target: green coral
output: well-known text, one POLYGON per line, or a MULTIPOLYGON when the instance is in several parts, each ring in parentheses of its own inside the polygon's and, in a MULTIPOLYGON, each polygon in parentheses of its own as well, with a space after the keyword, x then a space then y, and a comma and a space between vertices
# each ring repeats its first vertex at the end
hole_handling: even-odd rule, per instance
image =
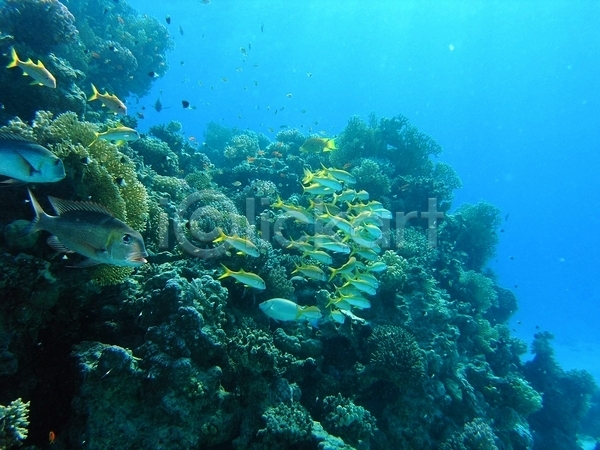
POLYGON ((501 223, 501 213, 499 208, 487 202, 480 202, 474 205, 465 204, 458 208, 454 215, 456 222, 452 228, 443 226, 440 233, 443 238, 454 243, 454 252, 462 252, 466 268, 473 270, 480 271, 495 253, 499 237, 497 230, 501 223))
POLYGON ((385 175, 385 170, 376 161, 366 158, 361 161, 360 165, 353 169, 352 172, 357 181, 355 189, 360 190, 367 190, 372 198, 378 199, 390 193, 391 183, 389 176, 385 175))
POLYGON ((497 306, 497 300, 498 296, 494 286, 494 282, 489 278, 480 273, 470 270, 462 273, 460 277, 460 283, 459 290, 461 294, 461 300, 465 301, 470 303, 473 312, 482 313, 486 312, 491 306, 497 306))
POLYGON ((381 325, 375 327, 372 334, 367 340, 369 351, 370 370, 374 371, 380 379, 384 379, 400 386, 409 386, 422 378, 425 372, 424 355, 413 335, 401 327, 390 325, 381 325))
POLYGON ((260 439, 263 446, 260 448, 289 448, 289 446, 296 445, 310 440, 311 436, 312 421, 308 412, 303 406, 298 403, 288 404, 281 403, 276 406, 267 409, 262 416, 266 426, 258 431, 257 436, 260 439))
POLYGON ((157 192, 167 194, 174 202, 181 202, 191 191, 190 187, 185 180, 179 178, 159 175, 155 175, 152 179, 151 184, 152 189, 157 192))
POLYGON ((0 448, 7 449, 16 446, 21 445, 23 440, 27 438, 28 432, 27 428, 29 424, 29 410, 30 402, 24 402, 19 398, 13 401, 7 406, 0 405, 0 448))
POLYGON ((258 138, 254 133, 246 133, 240 134, 234 136, 224 150, 224 155, 227 160, 236 161, 240 161, 248 157, 252 157, 256 155, 260 149, 258 138))
POLYGON ((141 139, 131 143, 131 146, 143 160, 145 165, 151 167, 154 171, 160 175, 169 175, 171 176, 179 174, 179 157, 171 149, 167 143, 157 138, 142 137, 141 139))
POLYGON ((328 396, 323 399, 323 407, 325 416, 322 422, 324 427, 329 433, 342 438, 346 442, 356 446, 372 437, 377 429, 375 419, 370 412, 361 406, 356 406, 351 399, 344 398, 338 392, 337 396, 328 396))
POLYGON ((442 444, 441 449, 444 450, 498 450, 496 443, 496 438, 491 427, 481 418, 477 418, 472 421, 465 424, 463 428, 462 432, 456 432, 452 437, 442 444))

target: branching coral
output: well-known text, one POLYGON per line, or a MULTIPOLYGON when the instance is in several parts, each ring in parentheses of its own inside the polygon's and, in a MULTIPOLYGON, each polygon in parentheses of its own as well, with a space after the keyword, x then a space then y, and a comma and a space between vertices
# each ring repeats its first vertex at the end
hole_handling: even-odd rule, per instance
POLYGON ((7 406, 0 405, 0 448, 7 449, 16 446, 21 445, 23 440, 27 438, 28 432, 27 427, 29 424, 29 408, 30 402, 23 402, 20 398, 13 401, 7 406))
POLYGON ((368 340, 370 368, 381 378, 389 381, 399 386, 409 386, 419 380, 425 373, 423 353, 412 334, 400 327, 391 325, 376 326, 368 340))

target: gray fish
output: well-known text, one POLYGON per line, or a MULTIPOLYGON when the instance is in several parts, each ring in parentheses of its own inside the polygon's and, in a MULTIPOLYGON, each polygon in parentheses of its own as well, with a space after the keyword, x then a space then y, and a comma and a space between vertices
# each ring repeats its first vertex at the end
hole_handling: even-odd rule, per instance
POLYGON ((50 232, 53 236, 48 239, 48 244, 58 252, 73 253, 78 253, 89 258, 81 263, 76 267, 87 267, 103 263, 119 266, 137 267, 146 263, 147 252, 141 235, 123 222, 113 217, 111 213, 102 206, 94 203, 68 201, 48 196, 50 202, 58 215, 52 216, 46 214, 29 189, 29 194, 36 216, 29 226, 24 230, 24 234, 35 232, 42 230, 50 232))
POLYGON ((46 148, 34 142, 15 134, 6 132, 0 132, 0 174, 12 178, 4 183, 14 183, 15 180, 24 183, 39 183, 54 182, 62 180, 65 176, 65 169, 62 161, 46 148))

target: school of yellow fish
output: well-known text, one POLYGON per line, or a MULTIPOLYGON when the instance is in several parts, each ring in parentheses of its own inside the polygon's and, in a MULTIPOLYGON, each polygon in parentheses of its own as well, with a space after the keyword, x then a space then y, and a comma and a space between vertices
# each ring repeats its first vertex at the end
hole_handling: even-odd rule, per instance
MULTIPOLYGON (((369 201, 369 193, 363 190, 357 191, 350 187, 357 182, 352 174, 344 170, 322 166, 320 170, 314 172, 305 167, 302 183, 303 192, 308 202, 307 207, 285 202, 279 197, 271 206, 281 211, 280 218, 293 220, 313 228, 315 233, 288 240, 279 232, 278 237, 286 242, 286 249, 301 252, 303 262, 296 266, 292 274, 320 283, 327 283, 330 292, 326 310, 329 320, 342 325, 347 317, 356 318, 351 311, 365 309, 371 306, 368 296, 375 295, 379 284, 374 274, 386 270, 387 266, 377 258, 381 250, 378 242, 382 237, 382 221, 392 219, 392 214, 379 201, 369 201), (339 260, 342 255, 348 259, 338 267, 334 267, 334 259, 339 260)), ((315 323, 324 315, 316 306, 300 306, 288 299, 274 298, 259 304, 261 310, 272 319, 286 321, 309 321, 315 323)), ((221 229, 214 243, 222 243, 236 250, 238 255, 259 256, 258 248, 248 239, 237 236, 226 236, 221 229)), ((231 277, 248 287, 263 290, 266 286, 264 280, 257 275, 243 270, 235 272, 223 266, 225 272, 219 279, 231 277)), ((305 151, 331 151, 336 149, 333 139, 310 138, 303 146, 305 151)))

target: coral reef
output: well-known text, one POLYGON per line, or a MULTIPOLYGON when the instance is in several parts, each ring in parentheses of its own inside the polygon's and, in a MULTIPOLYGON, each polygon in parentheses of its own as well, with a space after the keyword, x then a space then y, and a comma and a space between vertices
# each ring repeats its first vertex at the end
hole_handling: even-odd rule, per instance
POLYGON ((58 45, 78 42, 78 31, 75 25, 75 18, 64 4, 57 0, 5 0, 0 9, 0 27, 5 32, 13 36, 16 42, 24 44, 40 53, 46 53, 58 45))
MULTIPOLYGON (((61 182, 34 187, 37 198, 94 199, 143 234, 152 262, 134 270, 109 266, 73 271, 38 238, 19 235, 31 213, 23 192, 3 198, 0 214, 0 387, 4 404, 15 398, 31 399, 32 419, 25 445, 46 446, 48 429, 58 429, 57 444, 66 448, 122 448, 125 441, 133 448, 223 448, 420 449, 575 448, 576 435, 596 388, 588 373, 580 371, 563 372, 553 358, 549 335, 540 332, 533 345, 534 360, 522 363, 526 344, 512 336, 507 321, 517 308, 517 300, 485 267, 498 241, 499 209, 489 204, 465 205, 442 219, 436 246, 431 243, 427 220, 398 224, 391 211, 427 211, 429 196, 446 212, 460 181, 450 166, 431 160, 442 148, 403 116, 366 122, 354 117, 336 140, 338 151, 308 154, 298 150, 307 138, 298 129, 282 129, 272 143, 262 134, 209 124, 202 146, 186 137, 179 121, 152 127, 151 136, 120 146, 95 139, 96 133, 117 123, 85 121, 74 112, 59 114, 38 110, 30 124, 14 117, 3 129, 39 141, 64 161, 67 175, 61 182), (273 321, 256 306, 272 298, 291 300, 301 307, 319 307, 321 319, 273 321), (222 265, 261 276, 267 288, 257 291, 227 278, 219 280, 222 265), (257 248, 252 255, 215 241, 218 229, 257 248), (310 177, 334 187, 311 194, 310 177), (38 413, 42 409, 58 412, 50 418, 38 413), (330 251, 316 253, 317 244, 330 251)), ((96 41, 99 58, 122 58, 123 72, 135 74, 158 62, 169 41, 153 19, 140 19, 124 2, 63 2, 72 10, 82 43, 96 41), (155 35, 159 44, 148 59, 138 57, 144 44, 131 42, 134 25, 138 36, 155 35), (90 21, 90 11, 101 12, 105 9, 114 22, 106 28, 90 21)), ((56 45, 74 71, 101 63, 56 45)), ((142 84, 113 81, 124 92, 144 91, 142 84)), ((124 123, 135 128, 135 118, 124 123)))

